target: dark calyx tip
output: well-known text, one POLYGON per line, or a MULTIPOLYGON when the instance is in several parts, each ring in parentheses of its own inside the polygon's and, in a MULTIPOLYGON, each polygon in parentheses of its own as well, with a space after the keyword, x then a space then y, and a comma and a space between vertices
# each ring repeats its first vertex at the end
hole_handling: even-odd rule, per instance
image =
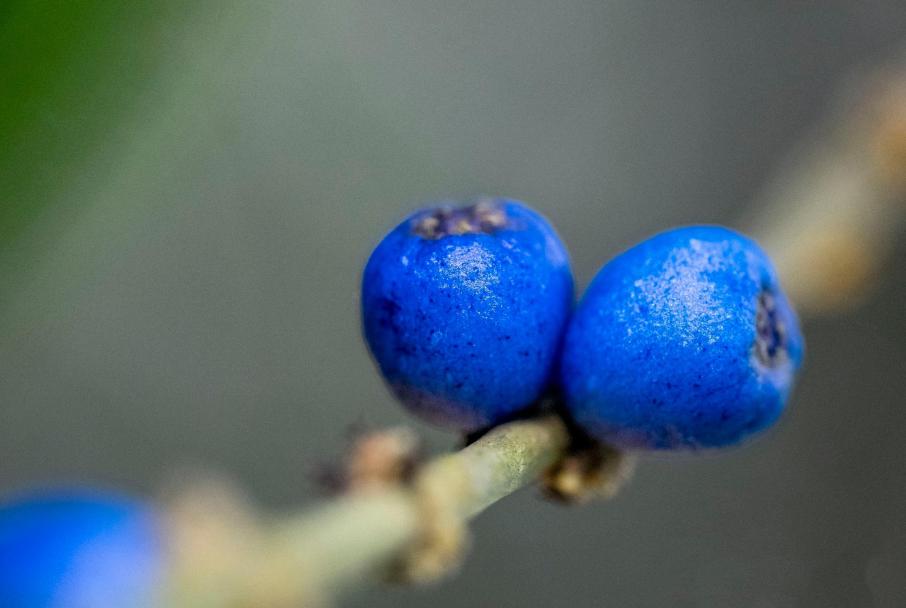
POLYGON ((492 199, 482 199, 474 204, 462 207, 443 206, 425 211, 416 218, 413 225, 413 233, 427 239, 438 239, 448 236, 471 234, 489 234, 506 227, 508 218, 503 205, 492 199))
POLYGON ((770 367, 776 366, 785 360, 787 355, 787 331, 782 321, 778 318, 776 296, 770 291, 762 291, 759 295, 756 316, 756 331, 755 352, 758 359, 763 365, 770 367))

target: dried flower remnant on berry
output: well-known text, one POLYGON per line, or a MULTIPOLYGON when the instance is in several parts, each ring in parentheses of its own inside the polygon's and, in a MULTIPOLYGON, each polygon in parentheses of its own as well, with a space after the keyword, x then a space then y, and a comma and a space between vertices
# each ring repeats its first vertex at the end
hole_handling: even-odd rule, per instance
POLYGON ((756 334, 755 351, 759 361, 765 366, 772 367, 779 365, 787 356, 787 330, 785 325, 778 315, 776 297, 772 292, 765 290, 759 295, 756 313, 756 334))
POLYGON ((440 239, 447 236, 455 236, 469 234, 490 234, 507 226, 508 218, 506 211, 500 203, 491 199, 482 199, 474 204, 463 207, 455 207, 451 205, 447 205, 428 210, 415 217, 413 223, 413 232, 421 237, 429 239, 440 239))

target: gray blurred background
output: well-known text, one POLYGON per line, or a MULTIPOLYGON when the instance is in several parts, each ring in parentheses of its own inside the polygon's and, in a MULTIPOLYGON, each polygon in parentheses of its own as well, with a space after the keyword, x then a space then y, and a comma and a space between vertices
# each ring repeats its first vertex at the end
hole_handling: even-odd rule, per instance
MULTIPOLYGON (((162 2, 153 8, 102 6, 91 18, 47 12, 55 4, 14 2, 0 18, 9 33, 61 56, 46 62, 9 42, 4 68, 22 76, 7 83, 6 143, 0 159, 0 205, 9 206, 0 270, 0 490, 40 480, 87 479, 150 493, 178 464, 203 464, 231 473, 264 506, 281 509, 317 498, 311 468, 341 455, 349 425, 413 424, 436 451, 453 447, 457 439, 405 416, 383 387, 359 335, 358 282, 365 256, 388 228, 424 200, 487 193, 522 198, 553 220, 570 249, 580 289, 607 258, 652 232, 680 223, 715 222, 734 225, 784 158, 819 119, 848 74, 885 58, 906 39, 906 6, 900 0, 795 2, 411 1, 162 2), (55 69, 64 85, 42 89, 22 75, 48 80, 55 69), (63 55, 50 41, 76 49, 63 55)), ((349 599, 347 606, 586 606, 897 607, 906 605, 906 462, 901 445, 906 427, 906 247, 900 246, 872 300, 851 314, 807 321, 808 361, 792 407, 777 428, 745 449, 701 457, 648 457, 631 485, 614 501, 566 510, 524 490, 477 519, 473 551, 459 577, 425 590, 375 589, 349 599)))

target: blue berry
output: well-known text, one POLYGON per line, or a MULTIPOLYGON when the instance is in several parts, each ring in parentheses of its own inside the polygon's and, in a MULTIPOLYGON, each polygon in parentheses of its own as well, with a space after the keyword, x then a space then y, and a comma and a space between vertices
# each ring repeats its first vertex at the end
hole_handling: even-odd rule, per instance
POLYGON ((148 606, 159 569, 160 552, 157 523, 147 507, 121 497, 86 489, 58 488, 20 496, 0 505, 0 607, 9 608, 135 608, 148 606))
POLYGON ((405 405, 433 423, 471 432, 501 421, 530 405, 542 395, 555 367, 561 336, 573 302, 573 283, 566 250, 549 223, 540 215, 518 202, 502 199, 487 199, 466 207, 442 206, 415 212, 387 235, 373 252, 365 268, 362 287, 362 311, 365 337, 386 381, 405 405))
POLYGON ((686 227, 659 234, 626 251, 606 265, 593 280, 571 320, 565 340, 560 375, 566 406, 576 422, 592 435, 617 447, 649 449, 688 449, 729 446, 769 426, 781 415, 803 356, 804 343, 795 314, 780 287, 770 260, 753 240, 727 229, 719 227, 686 227))

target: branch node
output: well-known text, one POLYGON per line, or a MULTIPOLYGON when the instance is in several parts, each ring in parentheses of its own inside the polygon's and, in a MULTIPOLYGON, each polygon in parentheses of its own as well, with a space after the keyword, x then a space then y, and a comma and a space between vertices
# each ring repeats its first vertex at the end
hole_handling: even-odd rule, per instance
POLYGON ((450 478, 432 475, 428 469, 417 476, 413 484, 420 525, 416 539, 393 565, 388 578, 394 582, 410 584, 422 584, 437 581, 457 571, 470 544, 470 540, 465 517, 458 511, 456 498, 457 488, 449 485, 450 478))
POLYGON ((365 434, 356 441, 346 462, 346 477, 347 489, 352 492, 366 491, 384 488, 411 481, 419 463, 423 460, 423 446, 418 436, 409 427, 394 427, 365 434))
POLYGON ((592 441, 579 443, 570 447, 566 455, 544 472, 542 483, 544 494, 554 500, 567 504, 580 504, 595 499, 609 499, 616 495, 634 472, 636 461, 636 456, 618 450, 602 443, 592 441))

